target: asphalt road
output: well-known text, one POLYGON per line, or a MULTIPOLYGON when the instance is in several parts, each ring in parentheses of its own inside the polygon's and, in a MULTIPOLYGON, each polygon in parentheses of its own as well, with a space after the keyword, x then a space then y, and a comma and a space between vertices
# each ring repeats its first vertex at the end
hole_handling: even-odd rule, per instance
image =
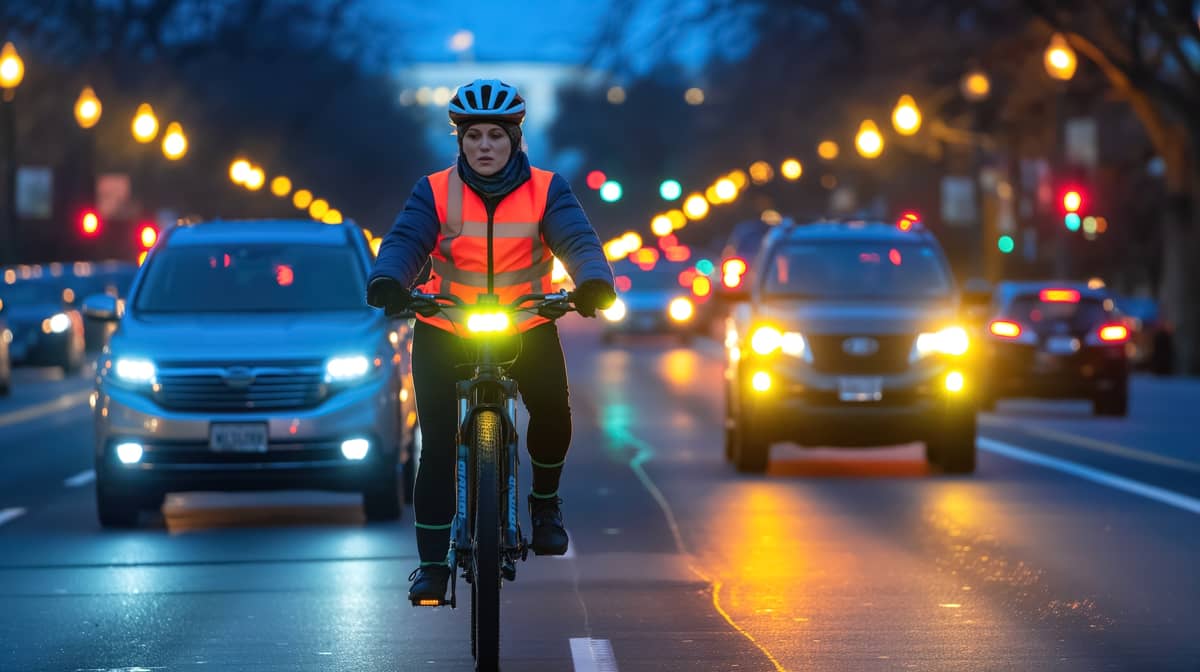
MULTIPOLYGON (((1195 435, 1200 381, 1137 379, 1129 419, 1093 419, 1084 404, 1008 402, 981 419, 979 471, 968 478, 930 473, 917 444, 860 452, 776 447, 768 476, 739 476, 723 462, 719 352, 707 342, 688 350, 654 337, 603 348, 595 331, 566 324, 577 430, 562 489, 573 551, 565 559, 531 558, 504 592, 503 654, 506 670, 1200 670, 1200 442, 1195 435)), ((411 511, 397 524, 364 524, 355 497, 320 492, 170 495, 161 515, 137 531, 101 532, 94 518, 87 377, 64 380, 48 370, 20 370, 10 399, 0 400, 0 670, 469 670, 468 610, 414 609, 405 601, 408 574, 416 563, 411 511)))

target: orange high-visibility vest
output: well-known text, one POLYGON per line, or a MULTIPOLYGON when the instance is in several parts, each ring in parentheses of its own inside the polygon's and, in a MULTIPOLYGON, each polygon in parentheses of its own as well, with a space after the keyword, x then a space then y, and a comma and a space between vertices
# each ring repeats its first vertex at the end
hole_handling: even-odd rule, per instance
MULTIPOLYGON (((456 165, 428 176, 434 196, 440 229, 432 255, 430 279, 420 287, 423 292, 451 294, 468 303, 477 303, 479 296, 488 293, 488 215, 482 198, 461 181, 456 165)), ((531 178, 500 201, 492 219, 493 292, 501 304, 508 304, 523 294, 551 292, 553 255, 542 238, 541 225, 553 173, 531 167, 531 178)), ((424 322, 462 336, 469 336, 462 311, 450 310, 453 321, 442 314, 431 317, 417 316, 424 322)), ((549 320, 534 314, 520 313, 513 318, 516 331, 523 332, 549 320)))

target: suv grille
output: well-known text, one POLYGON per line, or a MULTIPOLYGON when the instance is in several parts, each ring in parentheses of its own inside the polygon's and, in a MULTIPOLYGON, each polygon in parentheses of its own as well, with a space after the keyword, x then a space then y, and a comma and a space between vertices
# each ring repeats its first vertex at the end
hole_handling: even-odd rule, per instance
POLYGON ((302 366, 260 366, 216 365, 159 369, 154 398, 162 407, 185 411, 228 412, 297 409, 309 408, 319 404, 327 395, 323 369, 318 362, 302 366))
POLYGON ((824 374, 863 375, 881 375, 902 373, 910 368, 909 359, 915 336, 910 334, 871 335, 867 336, 852 335, 804 334, 812 351, 814 370, 824 374), (844 342, 848 339, 860 337, 872 339, 878 343, 878 348, 875 352, 865 355, 848 354, 843 348, 844 342))

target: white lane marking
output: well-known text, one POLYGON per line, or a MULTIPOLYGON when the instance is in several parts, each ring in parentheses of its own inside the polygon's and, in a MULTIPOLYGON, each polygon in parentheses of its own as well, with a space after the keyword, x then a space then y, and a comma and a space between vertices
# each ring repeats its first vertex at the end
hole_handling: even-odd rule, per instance
POLYGON ((88 469, 65 480, 63 484, 67 487, 80 487, 94 481, 96 476, 95 471, 88 469))
POLYGON ((63 395, 56 399, 8 413, 0 416, 0 428, 22 423, 47 415, 66 410, 85 402, 91 395, 90 391, 77 392, 79 393, 63 395))
POLYGON ((0 509, 0 525, 7 523, 25 514, 27 509, 16 507, 12 508, 0 509))
POLYGON ((980 437, 977 441, 978 448, 1013 459, 1049 468, 1093 482, 1147 498, 1193 513, 1200 514, 1200 500, 1178 493, 1065 460, 1045 455, 992 439, 980 437))
MULTIPOLYGON (((1136 449, 1118 444, 1089 437, 1056 430, 1038 425, 1025 424, 1019 428, 1022 432, 1035 436, 1073 445, 1078 447, 1125 458, 1193 472, 1200 473, 1200 464, 1136 449)), ((1004 427, 1010 423, 994 418, 981 418, 981 424, 999 427, 1004 427)))
POLYGON ((609 640, 586 638, 570 638, 570 646, 574 672, 619 672, 611 645, 609 640))

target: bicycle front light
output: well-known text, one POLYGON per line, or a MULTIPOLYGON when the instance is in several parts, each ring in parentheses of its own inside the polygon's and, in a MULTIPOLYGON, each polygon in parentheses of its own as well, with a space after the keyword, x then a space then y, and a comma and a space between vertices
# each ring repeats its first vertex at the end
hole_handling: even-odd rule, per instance
POLYGON ((969 337, 964 329, 953 325, 936 332, 920 334, 915 342, 912 360, 920 359, 933 354, 940 354, 954 356, 964 355, 969 350, 969 337))
POLYGON ((364 355, 352 355, 335 357, 327 361, 325 369, 326 382, 341 383, 356 381, 366 376, 370 370, 370 361, 364 355))
POLYGON ((506 331, 510 328, 511 322, 508 314, 504 312, 481 312, 469 315, 467 322, 467 327, 470 332, 475 333, 493 333, 506 331))
POLYGON ((614 302, 609 308, 599 311, 609 322, 619 322, 625 318, 627 311, 626 305, 622 300, 618 298, 614 302))

